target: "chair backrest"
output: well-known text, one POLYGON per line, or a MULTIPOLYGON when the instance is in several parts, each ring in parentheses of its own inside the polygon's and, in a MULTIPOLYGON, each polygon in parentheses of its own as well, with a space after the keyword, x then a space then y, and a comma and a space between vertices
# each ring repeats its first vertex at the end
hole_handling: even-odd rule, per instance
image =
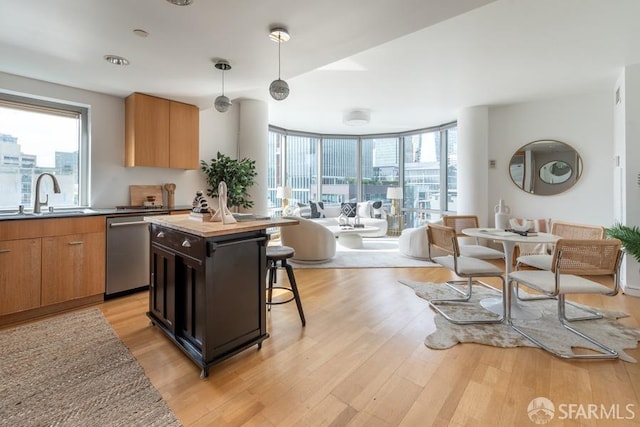
POLYGON ((556 273, 577 275, 581 276, 602 275, 611 275, 616 277, 615 284, 617 289, 617 276, 623 254, 620 241, 616 239, 593 239, 589 240, 581 239, 560 239, 556 242, 553 255, 552 268, 552 272, 556 273))
POLYGON ((317 223, 312 220, 299 217, 282 217, 299 221, 297 225, 284 226, 280 227, 281 241, 282 245, 292 247, 295 251, 294 259, 299 261, 314 262, 325 261, 335 256, 336 250, 336 238, 330 230, 321 224, 317 223))
POLYGON ((463 229, 470 228, 479 228, 479 223, 477 215, 446 215, 442 217, 442 222, 444 226, 450 227, 455 230, 455 235, 459 237, 467 237, 462 231, 463 229))
POLYGON ((551 225, 551 233, 566 239, 584 239, 586 240, 605 239, 605 228, 602 226, 581 224, 558 221, 553 221, 551 225))
POLYGON ((433 248, 436 248, 445 253, 453 256, 457 258, 460 254, 459 248, 456 236, 456 232, 454 228, 442 225, 429 223, 427 226, 427 233, 429 245, 429 258, 432 259, 433 248))

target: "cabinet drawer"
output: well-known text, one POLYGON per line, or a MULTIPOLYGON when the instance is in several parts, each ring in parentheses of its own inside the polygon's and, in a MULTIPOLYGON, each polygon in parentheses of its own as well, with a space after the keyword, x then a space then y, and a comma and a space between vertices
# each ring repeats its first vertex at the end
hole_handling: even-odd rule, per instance
POLYGON ((161 245, 177 253, 189 256, 198 259, 203 259, 206 257, 205 246, 206 242, 204 238, 199 237, 178 231, 165 228, 156 224, 152 224, 151 231, 151 241, 161 245))

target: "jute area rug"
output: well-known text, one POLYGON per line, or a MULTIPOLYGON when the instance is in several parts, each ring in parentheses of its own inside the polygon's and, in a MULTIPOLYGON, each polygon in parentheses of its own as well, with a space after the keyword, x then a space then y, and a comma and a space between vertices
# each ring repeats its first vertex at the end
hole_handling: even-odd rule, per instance
MULTIPOLYGON (((459 343, 471 342, 499 347, 537 346, 504 324, 487 324, 457 325, 450 322, 437 313, 435 319, 436 331, 426 337, 425 346, 435 349, 447 349, 459 343)), ((563 329, 557 318, 557 302, 552 299, 520 303, 539 310, 543 316, 536 320, 514 320, 514 324, 518 325, 534 336, 543 338, 553 349, 570 354, 574 348, 596 349, 594 345, 563 329)), ((574 322, 573 326, 619 352, 621 360, 636 363, 635 359, 626 353, 623 349, 634 349, 640 339, 640 330, 625 326, 615 320, 628 315, 622 312, 602 311, 604 319, 574 322)), ((471 302, 446 303, 441 306, 453 318, 497 318, 498 316, 484 309, 478 302, 485 298, 499 297, 500 295, 479 285, 473 287, 471 302)), ((460 296, 441 283, 428 283, 409 280, 400 280, 399 282, 414 289, 417 296, 426 300, 434 298, 454 298, 460 296)), ((586 315, 586 313, 568 305, 567 316, 586 315)))
POLYGON ((412 267, 439 267, 439 265, 428 261, 408 257, 401 254, 398 249, 398 237, 373 237, 371 238, 363 238, 363 248, 359 249, 353 249, 347 248, 337 243, 336 246, 336 254, 334 258, 324 263, 306 263, 289 261, 294 269, 309 268, 389 268, 412 267))
POLYGON ((112 329, 98 308, 94 308, 53 317, 0 332, 0 426, 179 426, 180 424, 168 407, 157 390, 153 387, 140 366, 112 329))

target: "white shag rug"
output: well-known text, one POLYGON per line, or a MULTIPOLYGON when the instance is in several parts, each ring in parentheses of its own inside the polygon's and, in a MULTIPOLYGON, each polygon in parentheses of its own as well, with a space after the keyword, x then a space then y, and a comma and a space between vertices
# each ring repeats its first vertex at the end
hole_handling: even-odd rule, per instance
POLYGON ((428 261, 412 258, 401 254, 398 249, 398 237, 373 237, 371 238, 363 238, 363 248, 359 249, 353 249, 347 248, 337 243, 335 257, 327 262, 321 263, 305 263, 290 261, 289 262, 295 269, 306 268, 384 268, 407 267, 438 267, 439 265, 428 261))

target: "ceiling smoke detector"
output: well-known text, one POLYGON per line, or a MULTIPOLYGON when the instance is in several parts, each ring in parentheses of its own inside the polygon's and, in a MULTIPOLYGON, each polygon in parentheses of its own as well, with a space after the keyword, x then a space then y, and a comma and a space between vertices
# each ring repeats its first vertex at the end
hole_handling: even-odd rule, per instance
POLYGON ((187 6, 192 4, 193 0, 166 0, 169 2, 175 5, 182 6, 187 6))
POLYGON ((343 120, 344 124, 351 126, 360 126, 368 124, 370 121, 370 113, 366 111, 362 110, 354 110, 348 112, 344 114, 343 120))
POLYGON ((136 35, 143 38, 148 37, 149 33, 146 31, 142 29, 134 29, 132 32, 136 35))

